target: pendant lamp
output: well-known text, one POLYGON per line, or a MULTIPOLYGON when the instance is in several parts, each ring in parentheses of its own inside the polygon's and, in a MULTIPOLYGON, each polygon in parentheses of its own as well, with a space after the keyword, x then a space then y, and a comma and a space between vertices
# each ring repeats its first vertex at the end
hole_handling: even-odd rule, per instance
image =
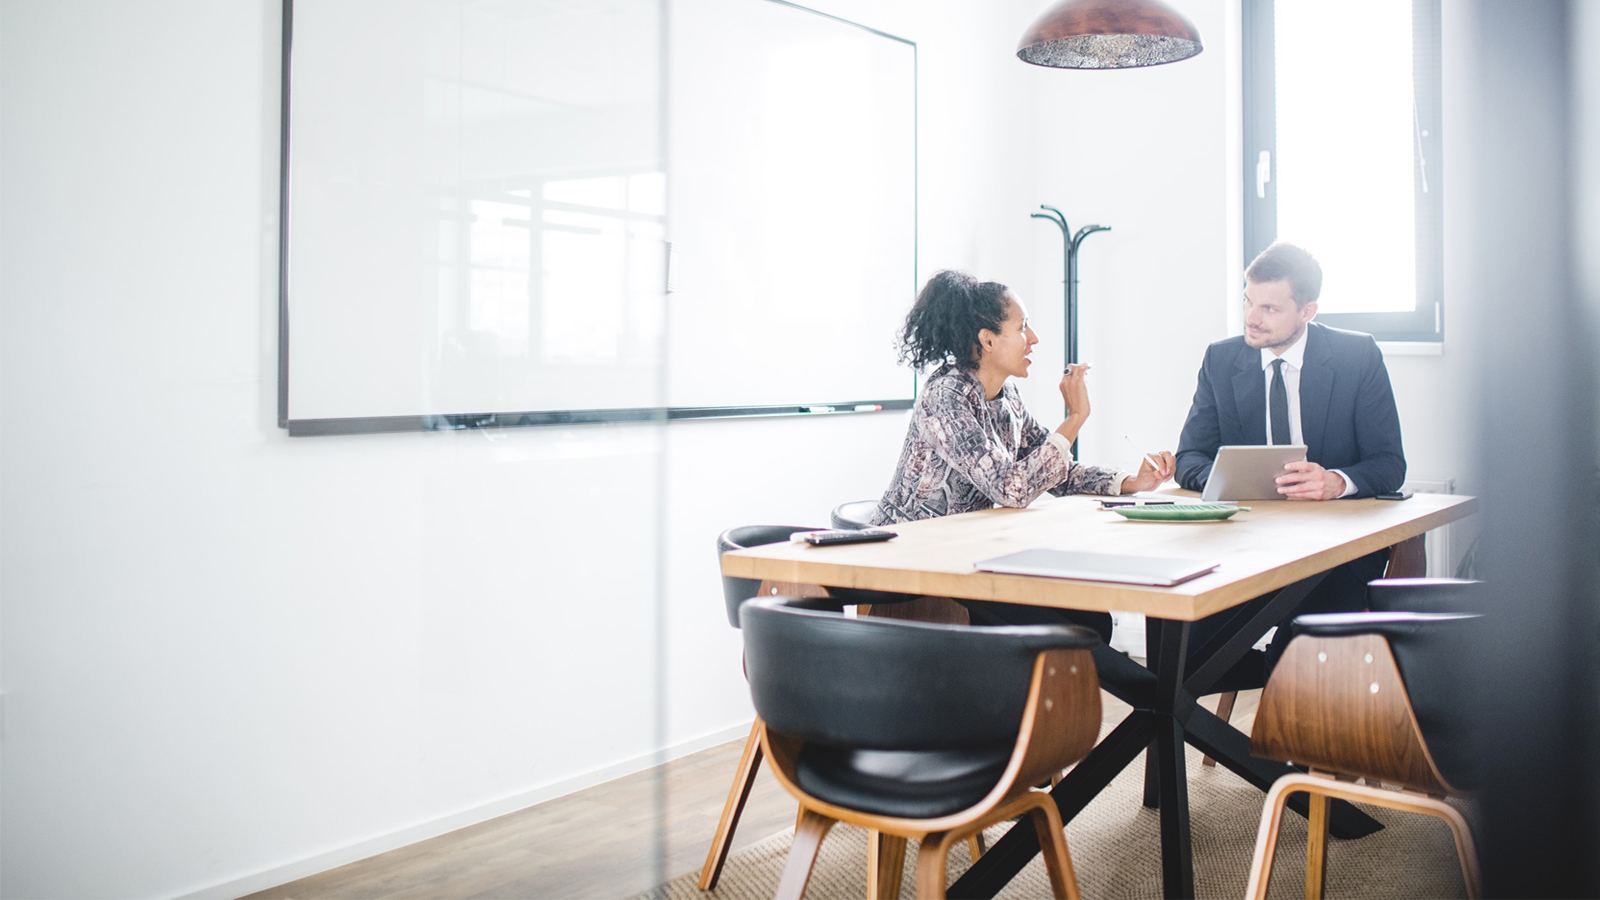
POLYGON ((1203 48, 1200 33, 1190 20, 1160 0, 1061 0, 1043 13, 1029 28, 1018 45, 1017 56, 1025 62, 1046 67, 1089 69, 1124 68, 1151 66, 1178 61, 1199 54, 1203 48))

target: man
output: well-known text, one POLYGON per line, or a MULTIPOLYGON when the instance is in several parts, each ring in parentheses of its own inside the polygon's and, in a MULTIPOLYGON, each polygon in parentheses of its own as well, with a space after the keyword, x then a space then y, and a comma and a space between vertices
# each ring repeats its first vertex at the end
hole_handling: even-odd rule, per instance
POLYGON ((1307 444, 1307 461, 1291 464, 1279 480, 1280 492, 1290 499, 1329 500, 1347 496, 1367 497, 1400 489, 1406 471, 1397 409, 1381 352, 1370 335, 1326 327, 1313 322, 1322 280, 1321 266, 1306 250, 1280 241, 1265 249, 1246 270, 1245 334, 1214 343, 1207 349, 1196 394, 1179 442, 1176 477, 1182 488, 1203 490, 1219 446, 1238 444, 1307 444))
MULTIPOLYGON (((1179 441, 1175 476, 1182 488, 1203 490, 1220 446, 1244 444, 1306 444, 1307 460, 1290 464, 1277 480, 1280 493, 1290 500, 1324 501, 1398 491, 1406 471, 1397 408, 1382 355, 1372 336, 1313 323, 1322 282, 1322 269, 1310 253, 1292 244, 1275 242, 1259 255, 1245 272, 1245 334, 1209 345, 1199 374, 1197 390, 1179 441)), ((1365 583, 1381 576, 1389 554, 1386 549, 1333 569, 1292 614, 1353 611, 1365 608, 1365 583)), ((1281 627, 1268 652, 1268 669, 1288 642, 1288 628, 1281 627)), ((1217 624, 1208 620, 1197 623, 1195 639, 1203 639, 1217 624)))

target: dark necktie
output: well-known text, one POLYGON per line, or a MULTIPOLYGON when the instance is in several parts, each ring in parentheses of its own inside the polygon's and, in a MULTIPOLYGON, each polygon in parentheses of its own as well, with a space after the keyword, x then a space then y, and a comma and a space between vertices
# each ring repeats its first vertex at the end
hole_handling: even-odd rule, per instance
POLYGON ((1287 393, 1282 371, 1284 361, 1280 358, 1272 361, 1273 371, 1269 392, 1269 407, 1271 430, 1270 443, 1286 445, 1292 443, 1289 418, 1287 393))

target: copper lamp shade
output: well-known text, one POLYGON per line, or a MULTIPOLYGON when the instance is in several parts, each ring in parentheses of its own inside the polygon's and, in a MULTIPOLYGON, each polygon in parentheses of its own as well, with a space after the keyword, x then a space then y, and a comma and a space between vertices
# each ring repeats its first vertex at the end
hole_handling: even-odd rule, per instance
POLYGON ((1091 69, 1145 67, 1178 61, 1198 54, 1203 50, 1201 36, 1192 22, 1160 0, 1060 0, 1032 24, 1018 45, 1017 56, 1027 63, 1049 67, 1091 69))

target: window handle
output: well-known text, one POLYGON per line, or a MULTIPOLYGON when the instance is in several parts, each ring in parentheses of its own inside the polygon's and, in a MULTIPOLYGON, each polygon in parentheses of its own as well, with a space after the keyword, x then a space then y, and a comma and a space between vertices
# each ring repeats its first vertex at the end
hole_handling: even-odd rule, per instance
POLYGON ((1271 172, 1270 151, 1262 150, 1259 154, 1256 169, 1256 191, 1258 198, 1264 199, 1266 184, 1271 180, 1271 172))

